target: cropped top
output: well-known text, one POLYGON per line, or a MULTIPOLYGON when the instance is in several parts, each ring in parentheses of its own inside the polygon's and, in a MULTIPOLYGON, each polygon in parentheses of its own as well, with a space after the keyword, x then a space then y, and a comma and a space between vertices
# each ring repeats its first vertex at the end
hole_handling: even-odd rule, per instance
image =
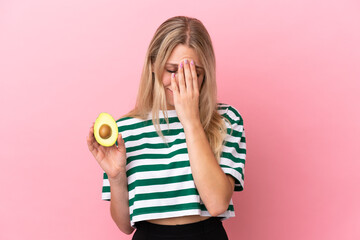
MULTIPOLYGON (((176 110, 168 110, 169 129, 161 109, 159 113, 160 127, 168 145, 163 140, 157 133, 149 113, 147 121, 131 117, 121 118, 117 120, 118 129, 124 139, 126 150, 126 172, 128 184, 129 201, 130 225, 136 229, 135 222, 146 220, 192 215, 211 216, 202 201, 194 183, 187 148, 184 130, 182 125, 177 116, 176 110)), ((240 113, 232 106, 222 103, 218 103, 217 111, 224 118, 229 119, 231 126, 226 120, 227 134, 222 149, 220 160, 220 166, 224 173, 233 176, 235 180, 234 191, 242 191, 244 186, 244 170, 246 155, 246 148, 245 131, 240 113)), ((107 175, 104 171, 103 174, 102 199, 110 202, 111 196, 110 186, 107 175)), ((235 216, 233 203, 231 198, 227 211, 217 216, 223 220, 235 216)))

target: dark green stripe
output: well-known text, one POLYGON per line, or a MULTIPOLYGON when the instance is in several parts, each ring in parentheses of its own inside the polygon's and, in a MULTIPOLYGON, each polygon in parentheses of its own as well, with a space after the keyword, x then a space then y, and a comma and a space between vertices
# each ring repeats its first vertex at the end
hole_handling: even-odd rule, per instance
POLYGON ((231 142, 227 142, 227 140, 224 145, 227 147, 232 148, 234 148, 235 149, 237 153, 241 154, 245 154, 246 153, 246 149, 242 148, 241 149, 238 143, 231 142))
POLYGON ((234 206, 233 205, 229 205, 228 210, 233 211, 234 211, 234 206))
POLYGON ((234 113, 234 115, 240 118, 240 122, 241 121, 243 120, 240 114, 234 107, 230 106, 228 107, 228 111, 230 111, 234 113))
MULTIPOLYGON (((109 193, 110 191, 110 186, 103 186, 102 189, 102 193, 109 193)), ((103 200, 110 201, 110 199, 109 199, 105 199, 103 200)))
POLYGON ((154 144, 150 143, 145 143, 138 146, 130 147, 126 148, 126 152, 129 153, 135 151, 141 150, 145 148, 152 149, 162 149, 166 148, 171 147, 174 145, 178 145, 181 144, 186 143, 186 139, 176 139, 176 140, 172 142, 168 142, 168 145, 167 145, 164 143, 158 143, 154 144))
MULTIPOLYGON (((192 174, 186 174, 188 175, 171 176, 173 177, 158 178, 150 179, 136 180, 132 183, 128 185, 128 191, 134 190, 135 186, 140 186, 159 185, 164 184, 175 183, 193 180, 192 174)), ((103 190, 110 192, 110 186, 105 186, 104 185, 103 190)), ((103 179, 109 179, 105 171, 103 174, 103 179)))
MULTIPOLYGON (((234 186, 234 191, 242 191, 243 189, 243 188, 240 182, 236 177, 229 173, 225 173, 232 176, 233 176, 235 180, 235 184, 238 184, 234 186)), ((241 174, 243 182, 244 180, 244 175, 241 169, 241 174)))
POLYGON ((150 207, 142 208, 138 209, 134 209, 133 214, 134 216, 139 215, 145 214, 158 213, 171 212, 184 210, 197 209, 201 206, 200 205, 199 203, 188 203, 184 204, 181 204, 164 206, 150 207))
POLYGON ((226 114, 224 114, 223 117, 225 117, 229 120, 232 125, 235 124, 239 125, 243 125, 243 120, 242 118, 235 120, 228 115, 226 114))
POLYGON ((142 159, 167 159, 172 157, 178 154, 187 154, 188 152, 186 146, 185 148, 179 149, 168 154, 143 154, 135 156, 131 156, 127 158, 127 164, 128 164, 132 161, 142 159))
POLYGON ((146 193, 140 194, 136 194, 135 197, 129 200, 129 206, 132 206, 134 203, 134 201, 148 200, 157 199, 161 199, 179 197, 193 195, 197 195, 199 194, 197 190, 194 188, 189 188, 191 189, 186 189, 178 190, 163 192, 146 193))
POLYGON ((102 191, 103 193, 108 192, 110 192, 110 186, 103 186, 102 191))
POLYGON ((160 178, 150 179, 136 180, 130 184, 128 186, 128 191, 134 190, 133 189, 137 186, 147 186, 165 184, 174 183, 178 183, 180 182, 193 180, 192 174, 188 174, 186 175, 174 176, 170 177, 160 178))
MULTIPOLYGON (((152 131, 150 132, 146 132, 139 134, 135 135, 131 135, 123 138, 125 142, 130 141, 135 141, 146 138, 155 138, 159 137, 159 136, 156 131, 152 131)), ((181 128, 179 129, 172 129, 162 130, 163 135, 166 136, 174 136, 179 134, 185 131, 183 130, 185 129, 181 128)))
MULTIPOLYGON (((244 179, 243 169, 239 167, 238 168, 234 168, 224 165, 219 165, 223 168, 226 168, 233 169, 240 173, 242 177, 243 181, 244 179)), ((236 180, 235 176, 234 177, 236 180)), ((239 181, 238 183, 240 183, 239 181)))
POLYGON ((235 186, 234 192, 235 191, 242 191, 243 189, 244 188, 240 185, 241 186, 235 186))
POLYGON ((228 113, 224 114, 223 116, 227 118, 231 123, 231 124, 235 124, 235 123, 239 125, 243 125, 243 119, 239 113, 234 109, 230 107, 229 108, 228 112, 230 109, 232 113, 233 112, 235 116, 236 116, 240 119, 235 120, 228 115, 228 113))
POLYGON ((200 209, 203 211, 207 211, 207 209, 205 205, 204 204, 200 204, 200 209))
POLYGON ((232 136, 235 137, 241 138, 242 136, 242 132, 240 132, 236 130, 231 128, 227 128, 227 133, 232 136))
POLYGON ((239 162, 245 164, 245 159, 234 157, 231 153, 223 152, 222 151, 221 157, 225 158, 230 159, 233 161, 238 163, 239 162))

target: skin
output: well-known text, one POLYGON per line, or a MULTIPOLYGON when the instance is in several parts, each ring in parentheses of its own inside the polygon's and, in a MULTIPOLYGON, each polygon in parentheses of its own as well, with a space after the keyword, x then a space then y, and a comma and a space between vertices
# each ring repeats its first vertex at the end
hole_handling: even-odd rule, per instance
MULTIPOLYGON (((216 160, 200 121, 199 112, 199 86, 201 86, 204 76, 204 72, 198 64, 199 60, 194 51, 186 46, 182 45, 178 45, 173 51, 167 62, 177 64, 176 70, 165 67, 165 71, 162 77, 163 84, 166 89, 166 96, 168 109, 175 110, 184 129, 193 178, 201 199, 212 216, 217 216, 226 211, 230 202, 233 192, 235 181, 233 177, 224 173, 216 160), (174 77, 167 70, 173 70, 177 71, 174 77), (194 60, 194 65, 190 65, 191 60, 194 60), (198 67, 198 74, 195 66, 198 67), (184 62, 188 59, 188 63, 184 62)), ((87 138, 87 143, 89 150, 103 170, 107 173, 111 188, 111 201, 110 209, 112 218, 122 232, 130 234, 135 230, 130 225, 130 219, 128 201, 126 170, 126 150, 124 141, 120 133, 118 139, 118 146, 104 147, 98 144, 95 139, 93 133, 94 122, 90 129, 87 138)), ((186 224, 196 222, 206 219, 210 217, 195 216, 187 216, 171 218, 149 220, 149 222, 166 225, 186 224)))

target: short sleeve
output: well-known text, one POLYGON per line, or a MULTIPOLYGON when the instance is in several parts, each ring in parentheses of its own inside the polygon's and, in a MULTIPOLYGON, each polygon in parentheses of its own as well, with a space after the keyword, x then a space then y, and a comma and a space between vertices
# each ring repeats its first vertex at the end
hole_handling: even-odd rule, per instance
POLYGON ((110 184, 108 178, 108 177, 105 171, 103 173, 103 178, 102 195, 102 200, 110 201, 111 195, 110 188, 110 184))
POLYGON ((229 106, 227 110, 223 115, 229 121, 225 121, 227 128, 227 135, 224 141, 222 151, 220 158, 220 165, 224 173, 231 175, 235 178, 235 184, 234 191, 242 191, 244 187, 244 177, 246 154, 246 144, 245 131, 243 123, 243 119, 238 111, 233 107, 229 106))

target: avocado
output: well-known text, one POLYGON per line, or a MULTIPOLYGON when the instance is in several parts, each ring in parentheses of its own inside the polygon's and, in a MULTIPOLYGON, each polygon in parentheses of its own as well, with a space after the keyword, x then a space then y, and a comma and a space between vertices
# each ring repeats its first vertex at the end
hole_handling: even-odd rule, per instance
POLYGON ((100 113, 95 122, 94 127, 94 135, 97 142, 101 145, 107 147, 114 145, 118 137, 118 129, 117 124, 113 117, 109 114, 104 112, 100 113))

